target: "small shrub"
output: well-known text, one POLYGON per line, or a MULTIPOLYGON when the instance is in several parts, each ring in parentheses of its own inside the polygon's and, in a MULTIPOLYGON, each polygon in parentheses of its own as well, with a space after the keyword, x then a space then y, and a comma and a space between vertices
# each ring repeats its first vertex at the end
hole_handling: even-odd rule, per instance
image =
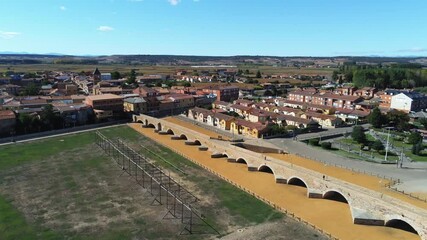
POLYGON ((421 148, 423 148, 422 144, 418 143, 417 143, 413 145, 412 148, 412 154, 416 155, 420 155, 422 150, 424 150, 421 148))
POLYGON ((319 139, 317 138, 313 138, 315 139, 309 139, 309 144, 313 146, 319 146, 319 139))
POLYGON ((332 145, 330 142, 322 142, 321 145, 322 148, 325 149, 331 149, 332 145))
POLYGON ((384 146, 380 140, 376 140, 372 145, 372 148, 377 151, 384 150, 384 146))
POLYGON ((404 137, 402 136, 397 136, 392 139, 395 141, 403 141, 404 139, 404 137))

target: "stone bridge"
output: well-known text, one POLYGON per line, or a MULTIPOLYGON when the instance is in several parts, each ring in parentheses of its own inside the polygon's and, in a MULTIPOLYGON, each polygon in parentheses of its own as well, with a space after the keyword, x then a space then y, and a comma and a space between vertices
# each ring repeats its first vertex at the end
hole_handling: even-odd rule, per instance
POLYGON ((427 210, 411 205, 408 203, 372 190, 367 189, 362 187, 336 178, 328 177, 326 182, 321 173, 304 168, 270 157, 266 159, 265 155, 247 150, 233 145, 227 141, 219 141, 210 139, 210 137, 188 128, 163 120, 144 115, 135 115, 133 118, 134 122, 141 123, 141 127, 152 128, 160 134, 171 135, 171 139, 180 140, 184 140, 189 145, 198 145, 200 151, 204 151, 208 150, 213 153, 210 157, 226 157, 228 162, 234 162, 246 164, 249 171, 258 171, 269 172, 273 174, 277 184, 292 184, 302 186, 307 188, 307 197, 312 198, 318 198, 331 199, 348 203, 354 224, 376 225, 393 227, 416 233, 424 240, 427 240, 427 210))

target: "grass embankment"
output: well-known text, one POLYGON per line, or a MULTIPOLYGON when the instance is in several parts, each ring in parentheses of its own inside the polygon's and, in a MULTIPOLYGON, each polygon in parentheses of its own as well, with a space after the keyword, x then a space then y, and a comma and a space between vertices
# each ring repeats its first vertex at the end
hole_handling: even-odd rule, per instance
MULTIPOLYGON (((0 147, 0 239, 129 239, 142 237, 150 239, 159 238, 175 238, 182 226, 178 224, 159 224, 159 215, 164 215, 164 206, 150 206, 152 198, 143 193, 134 180, 126 176, 113 161, 106 158, 101 149, 95 146, 93 132, 72 135, 0 147)), ((208 203, 203 203, 201 211, 221 234, 226 234, 232 224, 238 227, 250 226, 284 217, 281 213, 250 195, 226 182, 166 148, 157 144, 128 127, 102 129, 102 133, 108 137, 119 137, 131 143, 135 150, 140 145, 149 146, 150 151, 140 150, 162 166, 177 175, 184 184, 190 185, 197 194, 209 198, 208 203), (183 170, 186 174, 181 173, 168 164, 162 161, 162 157, 167 158, 168 162, 183 170)), ((184 238, 198 239, 202 236, 195 235, 184 238)))
MULTIPOLYGON (((390 143, 398 149, 402 149, 405 155, 410 158, 414 161, 427 161, 427 154, 425 153, 427 150, 424 150, 424 153, 419 154, 421 155, 416 155, 412 153, 412 145, 404 142, 405 141, 400 141, 393 139, 390 143)), ((424 145, 424 149, 427 149, 427 145, 425 143, 424 145)))
MULTIPOLYGON (((353 152, 349 152, 344 150, 338 149, 331 149, 335 153, 342 156, 355 159, 370 161, 372 161, 372 159, 376 159, 377 161, 385 158, 384 151, 379 152, 372 149, 368 150, 361 150, 361 145, 355 141, 350 138, 344 138, 336 141, 336 143, 339 143, 343 145, 343 148, 349 148, 349 150, 357 152, 361 152, 365 156, 361 156, 361 155, 353 152), (369 156, 368 158, 366 155, 370 155, 369 156)), ((390 152, 388 152, 387 161, 396 161, 398 160, 398 156, 394 153, 390 152)), ((366 138, 367 142, 366 145, 372 145, 374 141, 375 143, 375 138, 369 134, 366 134, 366 138)))

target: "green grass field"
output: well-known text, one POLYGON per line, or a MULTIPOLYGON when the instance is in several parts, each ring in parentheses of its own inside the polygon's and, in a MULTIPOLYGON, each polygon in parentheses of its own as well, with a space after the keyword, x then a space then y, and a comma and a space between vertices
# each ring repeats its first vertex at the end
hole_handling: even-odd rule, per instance
MULTIPOLYGON (((349 146, 351 150, 358 152, 360 151, 360 144, 359 144, 350 138, 343 138, 336 141, 338 144, 338 142, 345 145, 343 146, 349 146)), ((352 153, 342 150, 337 150, 333 152, 342 156, 351 158, 355 159, 366 160, 370 161, 372 159, 366 159, 366 157, 363 157, 358 154, 352 153)), ((372 149, 368 151, 363 151, 363 153, 371 156, 377 159, 377 160, 382 159, 384 159, 385 156, 376 151, 372 149)), ((389 154, 387 158, 388 161, 394 161, 398 160, 398 156, 395 155, 397 154, 389 154)), ((375 141, 375 138, 369 134, 366 134, 366 138, 368 142, 372 142, 375 141)))
MULTIPOLYGON (((405 141, 399 141, 392 139, 390 143, 398 149, 402 149, 406 156, 410 157, 412 160, 417 161, 427 161, 427 154, 425 153, 424 153, 420 155, 416 155, 412 153, 412 145, 404 142, 405 141)), ((424 145, 424 149, 427 149, 427 145, 425 143, 424 145)), ((426 152, 426 150, 423 151, 426 152)))
MULTIPOLYGON (((150 206, 152 198, 142 192, 141 188, 117 166, 115 162, 105 156, 100 148, 95 145, 93 133, 83 133, 61 137, 57 137, 33 142, 21 143, 0 147, 0 239, 130 239, 143 237, 149 239, 161 238, 166 239, 175 238, 182 226, 178 224, 159 224, 159 212, 164 213, 164 206, 150 206)), ((168 170, 181 182, 207 201, 202 204, 200 210, 223 236, 232 228, 246 227, 273 221, 283 221, 283 214, 250 195, 202 169, 193 163, 146 138, 128 127, 115 127, 102 130, 102 133, 108 137, 120 137, 142 152, 147 153, 140 145, 148 146, 150 150, 149 157, 168 170), (170 163, 184 170, 186 174, 182 174, 164 162, 160 158, 167 158, 170 163)), ((183 237, 187 239, 200 239, 200 235, 183 237)))

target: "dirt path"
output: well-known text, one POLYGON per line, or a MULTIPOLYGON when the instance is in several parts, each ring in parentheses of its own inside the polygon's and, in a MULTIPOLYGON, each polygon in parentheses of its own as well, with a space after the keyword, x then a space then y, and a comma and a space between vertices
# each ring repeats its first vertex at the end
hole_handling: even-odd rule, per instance
POLYGON ((322 199, 311 199, 306 197, 307 193, 307 189, 298 186, 282 184, 276 184, 272 174, 260 172, 248 172, 245 164, 229 163, 224 159, 214 159, 210 158, 210 153, 202 152, 198 151, 196 147, 184 145, 184 141, 171 140, 169 135, 159 135, 149 128, 142 128, 140 124, 130 124, 134 129, 156 141, 184 155, 189 159, 202 165, 214 172, 247 189, 279 206, 289 210, 306 221, 341 239, 419 239, 418 235, 392 228, 377 226, 366 226, 353 224, 348 204, 322 199))

